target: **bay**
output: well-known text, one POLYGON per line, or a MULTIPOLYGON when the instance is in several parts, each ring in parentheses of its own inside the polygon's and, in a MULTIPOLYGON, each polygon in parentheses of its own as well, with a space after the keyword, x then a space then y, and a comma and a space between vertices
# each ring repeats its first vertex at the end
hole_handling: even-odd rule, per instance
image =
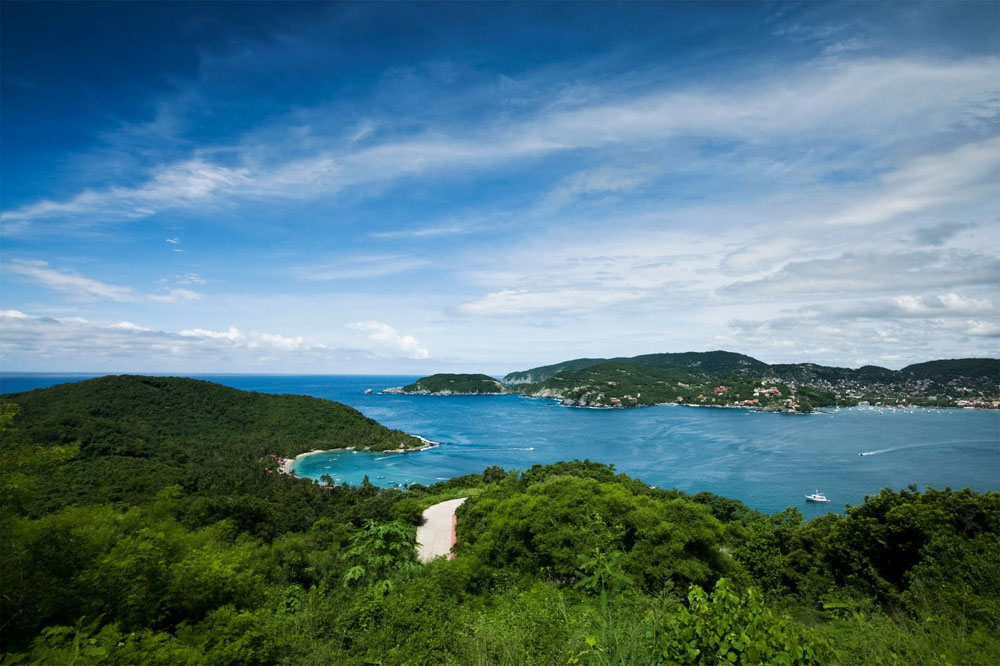
MULTIPOLYGON (((409 455, 337 451, 299 458, 294 468, 300 476, 317 479, 326 474, 340 483, 360 484, 365 476, 382 488, 417 482, 425 485, 463 474, 476 473, 491 465, 524 470, 532 465, 577 459, 600 461, 652 485, 691 492, 706 491, 739 499, 749 506, 770 513, 794 506, 810 517, 861 503, 865 496, 886 487, 924 486, 1000 490, 1000 412, 956 409, 899 409, 853 408, 808 415, 758 413, 744 410, 666 406, 627 410, 591 410, 559 407, 554 401, 510 396, 446 396, 379 395, 377 391, 417 379, 410 376, 316 376, 198 375, 204 379, 245 390, 309 395, 343 402, 386 425, 439 442, 440 447, 409 455), (805 502, 804 495, 815 490, 825 493, 832 503, 822 506, 805 502)), ((6 375, 0 376, 0 392, 9 393, 87 378, 94 375, 6 375)))

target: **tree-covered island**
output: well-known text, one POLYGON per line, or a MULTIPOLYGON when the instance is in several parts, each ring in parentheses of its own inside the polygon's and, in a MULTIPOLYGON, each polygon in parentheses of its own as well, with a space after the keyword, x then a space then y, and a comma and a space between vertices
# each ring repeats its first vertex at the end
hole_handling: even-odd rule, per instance
POLYGON ((509 392, 506 385, 495 379, 485 374, 455 374, 441 373, 422 378, 411 384, 401 387, 387 389, 382 393, 397 394, 402 393, 428 395, 490 395, 503 394, 509 392))

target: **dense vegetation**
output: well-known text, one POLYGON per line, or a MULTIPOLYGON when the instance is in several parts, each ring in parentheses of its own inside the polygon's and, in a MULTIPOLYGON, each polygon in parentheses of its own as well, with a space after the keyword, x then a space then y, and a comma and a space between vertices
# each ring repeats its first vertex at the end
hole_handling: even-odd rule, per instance
POLYGON ((441 373, 422 378, 413 383, 397 389, 392 389, 387 392, 418 393, 447 395, 460 394, 501 394, 506 392, 505 385, 493 378, 483 374, 455 374, 441 373))
MULTIPOLYGON (((515 472, 497 468, 410 491, 325 486, 279 473, 261 438, 268 432, 283 455, 297 452, 298 415, 280 410, 275 425, 246 406, 252 428, 229 411, 254 396, 178 379, 111 378, 17 395, 23 410, 4 404, 0 456, 0 633, 4 664, 719 664, 1000 664, 1000 494, 946 490, 883 491, 858 506, 806 522, 794 508, 770 517, 724 497, 656 489, 598 463, 572 461, 515 472), (452 497, 470 497, 459 511, 457 557, 421 566, 414 561, 414 529, 425 506, 452 497), (140 485, 122 487, 132 471, 142 474, 140 485)), ((344 407, 328 432, 382 432, 344 407)))

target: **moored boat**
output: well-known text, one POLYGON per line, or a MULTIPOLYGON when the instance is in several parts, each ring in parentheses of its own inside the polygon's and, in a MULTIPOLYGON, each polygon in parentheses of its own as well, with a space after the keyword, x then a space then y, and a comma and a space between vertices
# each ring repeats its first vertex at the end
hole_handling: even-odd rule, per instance
POLYGON ((809 494, 805 496, 806 500, 812 502, 823 503, 827 503, 831 501, 817 490, 813 494, 809 494))

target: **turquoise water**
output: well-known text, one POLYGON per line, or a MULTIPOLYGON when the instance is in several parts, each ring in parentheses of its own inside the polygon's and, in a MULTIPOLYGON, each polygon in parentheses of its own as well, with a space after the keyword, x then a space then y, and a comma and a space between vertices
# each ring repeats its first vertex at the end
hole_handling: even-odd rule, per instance
MULTIPOLYGON (((411 381, 416 377, 360 376, 264 376, 230 375, 200 377, 245 390, 302 394, 338 400, 387 425, 440 442, 439 448, 411 454, 323 453, 301 458, 294 468, 299 475, 316 479, 325 474, 345 483, 358 484, 366 474, 375 485, 428 484, 462 474, 476 473, 491 465, 520 469, 555 461, 587 458, 607 463, 650 484, 692 492, 704 490, 741 500, 752 507, 771 513, 795 505, 808 517, 862 503, 864 496, 887 486, 896 489, 909 485, 1000 490, 1000 411, 913 409, 902 410, 853 408, 813 415, 764 414, 739 410, 665 406, 633 410, 597 410, 562 408, 552 401, 508 396, 461 396, 449 397, 364 394, 365 389, 379 390, 411 381), (829 505, 806 504, 804 495, 818 489, 832 499, 829 505)), ((0 377, 0 390, 12 392, 85 378, 81 376, 6 376, 0 377)))

